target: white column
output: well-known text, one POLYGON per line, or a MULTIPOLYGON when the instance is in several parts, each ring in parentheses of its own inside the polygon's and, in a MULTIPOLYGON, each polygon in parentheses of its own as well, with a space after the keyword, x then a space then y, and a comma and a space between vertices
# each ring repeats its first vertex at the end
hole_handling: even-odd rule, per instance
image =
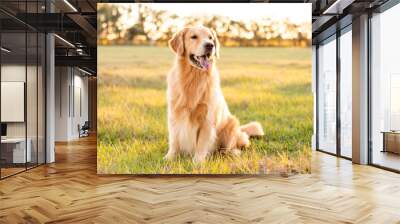
POLYGON ((368 164, 368 15, 362 15, 354 19, 353 18, 352 31, 352 71, 353 75, 352 82, 352 93, 353 97, 352 102, 352 159, 354 163, 361 164, 368 164))
POLYGON ((46 101, 47 105, 46 112, 47 117, 46 118, 46 146, 47 144, 46 153, 46 163, 51 163, 55 161, 55 147, 54 143, 55 125, 55 56, 54 47, 55 49, 54 34, 47 34, 46 39, 46 50, 47 48, 46 56, 46 60, 47 64, 46 71, 46 101))

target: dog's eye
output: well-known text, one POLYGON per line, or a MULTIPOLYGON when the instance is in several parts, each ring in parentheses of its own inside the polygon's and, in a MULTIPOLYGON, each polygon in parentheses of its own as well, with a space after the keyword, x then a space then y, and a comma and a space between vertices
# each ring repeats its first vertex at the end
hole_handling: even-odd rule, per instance
POLYGON ((192 39, 197 39, 197 36, 196 35, 192 35, 191 38, 192 39))
POLYGON ((209 36, 209 39, 212 40, 212 36, 209 36))

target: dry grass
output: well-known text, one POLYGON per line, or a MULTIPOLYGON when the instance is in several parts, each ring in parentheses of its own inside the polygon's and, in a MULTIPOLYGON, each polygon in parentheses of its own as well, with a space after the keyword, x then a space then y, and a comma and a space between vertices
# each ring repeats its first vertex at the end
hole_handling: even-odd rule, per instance
POLYGON ((216 153, 202 164, 194 164, 189 156, 181 156, 172 162, 162 160, 168 148, 166 113, 165 76, 173 61, 173 54, 166 48, 124 46, 112 47, 99 46, 98 133, 98 173, 151 174, 161 173, 172 174, 204 173, 211 174, 234 174, 307 173, 310 169, 313 103, 311 89, 311 49, 291 48, 225 48, 221 50, 221 59, 218 63, 221 75, 223 91, 231 111, 243 123, 255 120, 260 121, 266 134, 262 139, 252 139, 252 146, 239 157, 232 157, 216 153))

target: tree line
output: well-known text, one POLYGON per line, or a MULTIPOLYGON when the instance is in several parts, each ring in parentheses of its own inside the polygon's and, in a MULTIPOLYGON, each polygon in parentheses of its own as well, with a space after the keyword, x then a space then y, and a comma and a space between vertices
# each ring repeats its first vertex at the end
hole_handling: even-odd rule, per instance
POLYGON ((295 24, 288 19, 284 20, 274 20, 268 17, 263 18, 256 21, 248 21, 234 20, 226 16, 215 15, 211 16, 200 16, 182 17, 168 11, 162 10, 155 10, 145 5, 139 4, 136 11, 129 7, 123 7, 111 4, 99 4, 98 11, 98 44, 103 45, 114 44, 128 45, 126 44, 147 45, 166 45, 173 34, 179 30, 180 26, 189 26, 201 24, 215 30, 222 46, 289 46, 307 47, 311 45, 311 23, 295 24), (136 20, 133 24, 127 25, 127 20, 136 16, 136 20))

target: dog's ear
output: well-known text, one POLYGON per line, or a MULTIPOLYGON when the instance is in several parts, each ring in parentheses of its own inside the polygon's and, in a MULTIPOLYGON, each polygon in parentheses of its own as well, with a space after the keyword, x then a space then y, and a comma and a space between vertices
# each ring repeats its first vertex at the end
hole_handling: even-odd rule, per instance
POLYGON ((169 41, 169 46, 173 52, 177 54, 178 55, 183 56, 185 51, 185 46, 184 39, 185 33, 186 33, 188 28, 183 28, 183 29, 174 34, 172 38, 169 41))
POLYGON ((215 55, 218 59, 219 57, 220 44, 217 36, 215 31, 212 28, 211 31, 213 37, 215 48, 215 55))

